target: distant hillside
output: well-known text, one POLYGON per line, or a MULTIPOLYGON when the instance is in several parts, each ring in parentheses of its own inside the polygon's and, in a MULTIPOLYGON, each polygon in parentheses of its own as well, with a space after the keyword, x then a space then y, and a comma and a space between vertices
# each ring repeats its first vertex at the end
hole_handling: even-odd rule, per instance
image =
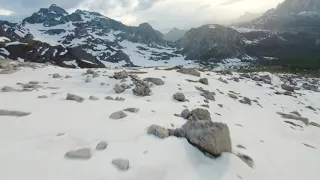
POLYGON ((180 39, 180 38, 184 36, 187 31, 188 30, 182 30, 175 28, 171 29, 168 33, 165 34, 163 38, 166 40, 171 41, 176 41, 180 39))

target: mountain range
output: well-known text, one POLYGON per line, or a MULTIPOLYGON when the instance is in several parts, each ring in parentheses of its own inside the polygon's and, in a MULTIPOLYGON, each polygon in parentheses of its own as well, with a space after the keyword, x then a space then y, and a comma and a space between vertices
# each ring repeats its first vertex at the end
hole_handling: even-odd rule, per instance
POLYGON ((30 61, 43 63, 48 62, 61 66, 74 68, 79 67, 134 66, 164 66, 187 65, 191 64, 207 66, 218 63, 226 63, 230 60, 236 60, 248 64, 255 64, 267 59, 316 57, 320 57, 320 39, 319 35, 320 29, 320 0, 287 0, 274 9, 269 10, 261 16, 249 22, 242 23, 227 27, 216 24, 203 25, 197 28, 193 28, 186 32, 175 28, 165 35, 155 29, 147 23, 143 23, 136 27, 126 25, 95 12, 78 10, 70 14, 56 5, 52 5, 48 8, 43 8, 18 23, 12 23, 5 21, 0 21, 0 58, 7 58, 22 61, 30 61))

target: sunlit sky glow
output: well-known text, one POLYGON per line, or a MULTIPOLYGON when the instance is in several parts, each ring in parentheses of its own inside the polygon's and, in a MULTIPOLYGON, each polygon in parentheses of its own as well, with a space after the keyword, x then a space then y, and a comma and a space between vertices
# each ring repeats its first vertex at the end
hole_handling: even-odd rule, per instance
POLYGON ((186 29, 186 28, 195 27, 207 23, 218 23, 223 24, 235 19, 246 12, 258 13, 263 12, 271 8, 274 8, 284 0, 0 0, 0 19, 5 20, 16 21, 20 20, 24 17, 30 16, 34 12, 38 11, 41 7, 48 7, 52 4, 56 4, 71 13, 78 9, 80 9, 98 12, 110 18, 118 20, 128 25, 137 25, 143 22, 147 22, 157 29, 163 29, 175 27, 186 29))

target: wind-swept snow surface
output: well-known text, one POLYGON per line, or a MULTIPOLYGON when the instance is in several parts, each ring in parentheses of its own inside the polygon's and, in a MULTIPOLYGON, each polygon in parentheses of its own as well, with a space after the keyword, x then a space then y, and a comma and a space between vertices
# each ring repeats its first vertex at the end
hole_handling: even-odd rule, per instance
MULTIPOLYGON (((0 92, 0 109, 28 112, 32 114, 22 117, 0 116, 0 180, 7 180, 111 180, 265 180, 319 180, 320 152, 320 128, 295 120, 284 119, 275 112, 289 113, 296 110, 311 122, 320 123, 319 108, 320 97, 319 92, 304 90, 296 90, 291 96, 277 95, 273 92, 285 92, 281 87, 283 81, 277 76, 269 74, 257 74, 270 76, 272 85, 255 81, 249 78, 240 78, 237 83, 233 78, 239 78, 240 74, 224 75, 214 72, 201 72, 201 78, 208 78, 209 85, 189 81, 199 81, 198 77, 182 74, 172 71, 150 68, 126 71, 130 72, 135 71, 141 79, 148 77, 162 78, 164 85, 151 87, 152 95, 143 98, 133 95, 132 89, 126 89, 122 94, 115 94, 113 87, 121 81, 108 77, 121 70, 97 69, 83 76, 87 69, 64 69, 59 67, 47 66, 34 69, 26 67, 12 74, 0 74, 0 89, 7 85, 17 90, 13 92, 0 92), (190 109, 201 108, 203 104, 208 104, 212 120, 228 124, 232 143, 233 153, 224 153, 219 158, 213 159, 206 156, 183 138, 169 137, 163 140, 147 134, 147 128, 153 124, 173 129, 181 127, 186 122, 184 118, 173 116, 186 108, 190 109), (64 158, 66 152, 82 148, 92 148, 92 157, 86 160, 64 158), (117 120, 109 119, 110 114, 127 108, 140 108, 138 113, 125 112, 127 117, 117 120), (113 159, 129 159, 129 170, 120 172, 112 163, 113 159), (206 103, 195 86, 216 93, 215 100, 206 103), (242 153, 251 157, 255 161, 252 169, 234 154, 242 153), (33 84, 29 81, 38 81, 38 85, 33 91, 24 90, 16 83, 33 84), (65 100, 68 92, 86 98, 83 102, 65 100), (175 101, 171 96, 181 91, 189 101, 183 102, 175 101), (95 150, 97 144, 105 140, 108 144, 106 150, 95 150), (252 99, 252 106, 238 102, 245 97, 252 99), (124 101, 104 100, 107 96, 124 98, 124 101), (86 82, 87 77, 97 73, 99 77, 91 78, 93 82, 86 82), (238 100, 229 97, 228 92, 238 96, 238 100), (89 96, 96 96, 99 100, 89 100, 89 96), (294 126, 283 121, 294 122, 294 126), (220 77, 227 81, 222 83, 220 77), (312 106, 314 111, 307 107, 312 106)), ((313 79, 296 80, 298 86, 313 79)), ((130 78, 124 83, 131 84, 130 78)), ((314 81, 318 87, 319 82, 314 81)))

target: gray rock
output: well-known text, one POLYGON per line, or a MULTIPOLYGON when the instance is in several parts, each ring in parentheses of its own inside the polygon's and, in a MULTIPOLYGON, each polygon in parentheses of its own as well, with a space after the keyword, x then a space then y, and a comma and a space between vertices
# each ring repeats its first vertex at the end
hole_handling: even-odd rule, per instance
POLYGON ((161 138, 165 138, 169 137, 169 131, 166 129, 160 126, 156 125, 151 125, 148 129, 147 134, 151 134, 157 137, 161 138))
POLYGON ((279 112, 276 113, 280 115, 281 115, 282 118, 287 119, 297 120, 301 121, 307 125, 308 125, 309 121, 309 120, 310 119, 306 118, 292 114, 287 114, 279 112))
POLYGON ((218 80, 226 84, 228 84, 228 82, 220 77, 218 80))
POLYGON ((115 79, 124 79, 128 77, 130 75, 125 71, 121 71, 119 72, 115 72, 113 76, 115 79))
POLYGON ((211 92, 207 90, 204 90, 203 88, 195 86, 196 89, 202 92, 201 95, 202 96, 209 100, 215 101, 215 97, 213 97, 217 94, 215 92, 211 92))
POLYGON ((123 83, 122 85, 121 83, 121 87, 124 89, 130 89, 132 87, 127 84, 123 83))
POLYGON ((10 110, 6 110, 0 109, 0 116, 9 116, 20 117, 27 116, 31 114, 30 112, 14 111, 10 110))
POLYGON ((219 107, 223 108, 223 104, 218 104, 219 107))
POLYGON ((207 99, 204 100, 205 103, 209 103, 209 100, 207 99))
POLYGON ((254 162, 252 158, 250 156, 242 154, 237 154, 238 157, 250 167, 253 168, 254 166, 254 162))
POLYGON ((34 84, 35 85, 40 83, 36 81, 35 81, 31 81, 27 84, 34 84))
POLYGON ((115 84, 114 89, 115 92, 119 94, 120 93, 122 93, 126 90, 120 86, 121 85, 115 84))
POLYGON ((315 91, 313 92, 318 92, 318 87, 315 85, 310 84, 306 83, 303 83, 302 85, 302 89, 303 88, 306 90, 315 91))
POLYGON ((127 108, 122 111, 132 112, 130 113, 135 113, 139 112, 139 108, 127 108))
POLYGON ((179 93, 175 93, 173 96, 174 99, 178 101, 183 102, 186 100, 185 95, 183 93, 177 92, 179 93))
POLYGON ((101 85, 105 85, 105 83, 103 82, 101 82, 101 85))
POLYGON ((89 99, 89 100, 96 101, 100 99, 94 96, 90 96, 89 99))
POLYGON ((282 84, 281 87, 283 89, 290 92, 294 92, 295 91, 293 86, 287 85, 286 84, 282 84))
POLYGON ((181 113, 181 117, 185 118, 183 119, 188 119, 191 115, 191 113, 189 109, 184 109, 181 113))
POLYGON ((124 101, 125 99, 121 97, 117 97, 113 100, 118 101, 124 101))
POLYGON ((89 69, 86 71, 87 76, 88 75, 92 75, 93 79, 94 78, 99 76, 98 72, 93 71, 95 70, 89 69))
POLYGON ((211 107, 207 104, 203 104, 200 106, 208 108, 211 107))
POLYGON ((309 126, 314 126, 320 128, 320 124, 319 124, 315 122, 311 122, 310 121, 309 126))
POLYGON ((44 99, 49 97, 45 95, 42 95, 37 97, 39 99, 44 99))
POLYGON ((72 78, 72 76, 68 75, 64 77, 67 78, 65 79, 72 78))
POLYGON ((139 79, 135 76, 134 75, 130 75, 131 79, 133 82, 135 86, 136 87, 132 90, 134 95, 139 96, 150 96, 151 92, 151 90, 148 84, 148 83, 145 82, 139 79))
POLYGON ((231 152, 232 148, 230 134, 228 126, 225 124, 216 122, 208 121, 196 121, 192 120, 183 125, 181 129, 176 129, 173 134, 178 137, 185 137, 189 143, 196 147, 201 151, 212 156, 216 157, 220 156, 224 152, 231 152))
POLYGON ((238 99, 238 98, 235 94, 229 93, 228 92, 228 96, 233 99, 238 99))
POLYGON ((240 81, 239 78, 235 77, 232 79, 236 82, 239 82, 240 81))
POLYGON ((53 76, 53 78, 60 78, 63 77, 59 74, 58 73, 54 73, 53 76))
POLYGON ((42 86, 37 84, 21 84, 23 88, 28 89, 35 89, 42 88, 42 86))
POLYGON ((209 111, 205 109, 199 108, 192 110, 191 113, 193 115, 197 115, 195 116, 199 119, 197 120, 210 120, 211 122, 211 116, 209 111))
POLYGON ((129 168, 129 160, 125 159, 115 159, 111 161, 113 162, 112 163, 118 170, 123 171, 127 171, 129 168))
POLYGON ((209 83, 207 78, 202 78, 198 81, 201 83, 205 85, 208 85, 209 83))
POLYGON ((90 148, 83 148, 81 149, 75 150, 71 150, 66 153, 65 156, 66 158, 73 159, 79 159, 86 160, 91 158, 92 157, 92 153, 90 148))
POLYGON ((307 106, 305 107, 313 111, 316 111, 316 109, 311 106, 307 106))
POLYGON ((193 75, 192 76, 200 77, 201 76, 200 72, 196 71, 198 70, 186 68, 182 68, 176 71, 183 74, 193 75))
POLYGON ((96 146, 96 150, 97 150, 101 151, 106 149, 108 145, 109 144, 105 141, 103 141, 99 142, 96 146))
POLYGON ((297 111, 292 111, 294 112, 290 112, 290 113, 301 117, 301 114, 297 111))
POLYGON ((239 75, 244 78, 248 78, 251 79, 251 78, 250 74, 246 73, 241 74, 239 75))
POLYGON ((122 83, 127 82, 127 80, 125 79, 123 79, 119 82, 122 83))
POLYGON ((246 97, 245 97, 241 100, 238 101, 241 103, 251 105, 252 104, 250 99, 246 97))
POLYGON ((0 90, 3 92, 15 92, 18 90, 14 88, 9 86, 5 86, 0 90))
POLYGON ((122 111, 118 111, 113 113, 108 117, 111 119, 116 120, 124 118, 128 115, 126 114, 122 111))
POLYGON ((115 100, 110 96, 108 96, 104 99, 109 100, 115 100))
POLYGON ((79 102, 83 102, 84 100, 84 98, 77 95, 76 95, 69 93, 68 92, 66 99, 66 100, 70 100, 79 102))
POLYGON ((158 78, 148 77, 149 78, 145 78, 144 81, 150 82, 156 85, 164 85, 164 81, 162 79, 158 78))
POLYGON ((88 83, 92 82, 92 78, 88 77, 87 77, 85 81, 87 83, 88 83))

